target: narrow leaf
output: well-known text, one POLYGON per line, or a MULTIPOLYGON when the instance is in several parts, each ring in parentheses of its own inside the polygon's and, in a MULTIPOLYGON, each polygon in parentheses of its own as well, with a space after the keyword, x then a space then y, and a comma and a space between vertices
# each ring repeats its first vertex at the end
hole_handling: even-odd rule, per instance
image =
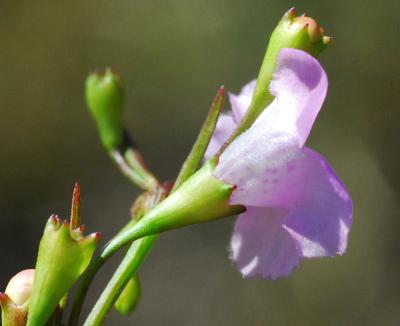
POLYGON ((178 187, 190 177, 197 170, 210 141, 215 129, 218 119, 220 113, 223 107, 225 96, 225 90, 223 85, 218 90, 214 98, 212 103, 208 114, 206 119, 203 124, 195 143, 192 148, 191 151, 182 166, 173 188, 174 191, 178 187))

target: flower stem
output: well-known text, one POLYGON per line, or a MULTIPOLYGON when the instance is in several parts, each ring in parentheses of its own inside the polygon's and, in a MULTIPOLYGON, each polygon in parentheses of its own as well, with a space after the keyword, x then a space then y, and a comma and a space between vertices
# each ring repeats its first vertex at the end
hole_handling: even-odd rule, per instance
POLYGON ((129 280, 135 273, 153 245, 158 235, 154 235, 152 236, 146 237, 132 243, 124 258, 99 298, 86 320, 83 326, 94 326, 101 325, 110 309, 129 280))
POLYGON ((151 190, 155 188, 158 184, 157 180, 140 162, 139 158, 139 154, 135 151, 128 149, 125 153, 125 157, 120 151, 114 150, 110 151, 109 154, 111 158, 117 166, 124 176, 125 176, 132 182, 141 188, 145 190, 151 190))
MULTIPOLYGON (((103 257, 100 255, 92 262, 82 276, 82 278, 75 294, 72 308, 68 324, 70 326, 76 326, 78 323, 84 301, 88 290, 92 281, 97 272, 102 266, 110 256, 106 257, 103 257)), ((116 236, 136 223, 134 220, 132 220, 124 226, 119 232, 116 236)), ((103 251, 108 246, 106 245, 103 251)))

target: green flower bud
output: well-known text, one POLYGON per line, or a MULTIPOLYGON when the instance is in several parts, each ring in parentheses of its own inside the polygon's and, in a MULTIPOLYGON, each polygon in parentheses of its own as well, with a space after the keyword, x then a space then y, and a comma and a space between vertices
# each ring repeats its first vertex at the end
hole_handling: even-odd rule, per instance
POLYGON ((264 59, 259 72, 254 92, 250 106, 243 119, 231 140, 251 126, 263 110, 271 103, 274 98, 269 91, 269 85, 272 79, 275 69, 277 57, 281 49, 286 48, 296 48, 307 52, 316 57, 331 43, 332 37, 324 36, 324 30, 318 25, 314 19, 303 15, 296 18, 296 13, 293 7, 282 17, 272 34, 269 41, 264 59))
POLYGON ((86 80, 86 101, 90 112, 97 126, 103 146, 109 151, 119 148, 122 144, 123 140, 123 131, 122 116, 124 101, 124 95, 123 86, 120 77, 109 69, 107 69, 104 74, 93 73, 88 76, 86 80))
POLYGON ((139 277, 135 274, 128 282, 124 289, 114 304, 114 308, 122 315, 127 315, 134 311, 140 301, 141 289, 139 277))
POLYGON ((2 326, 22 326, 26 325, 28 310, 28 306, 34 278, 34 269, 29 269, 17 273, 9 282, 4 293, 0 293, 0 303, 2 311, 2 326))
POLYGON ((88 236, 84 237, 83 233, 84 229, 83 226, 76 225, 79 220, 79 208, 80 196, 79 185, 75 185, 71 213, 71 222, 61 220, 58 216, 54 215, 50 217, 46 225, 39 247, 35 270, 35 274, 32 292, 29 302, 29 312, 27 324, 29 326, 44 325, 51 316, 56 307, 72 286, 87 267, 95 250, 100 234, 94 233, 88 236))

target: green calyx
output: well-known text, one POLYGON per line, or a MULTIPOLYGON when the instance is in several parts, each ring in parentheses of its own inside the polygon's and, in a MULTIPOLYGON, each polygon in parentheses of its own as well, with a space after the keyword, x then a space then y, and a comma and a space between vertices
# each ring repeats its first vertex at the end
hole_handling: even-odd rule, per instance
POLYGON ((213 159, 208 162, 170 195, 135 224, 126 229, 120 233, 111 241, 102 254, 103 258, 110 255, 123 246, 133 241, 146 236, 182 227, 193 224, 200 223, 238 214, 244 211, 245 207, 238 205, 230 205, 229 201, 231 194, 235 187, 220 180, 214 177, 213 172, 217 163, 216 159, 213 159))
POLYGON ((51 316, 60 301, 87 267, 95 250, 99 237, 98 233, 92 234, 86 237, 83 236, 83 227, 70 231, 70 224, 66 221, 62 221, 56 216, 51 216, 47 223, 39 247, 38 255, 35 270, 34 282, 31 296, 29 302, 29 312, 27 324, 29 326, 44 325, 51 316))
POLYGON ((273 101, 274 97, 269 91, 269 86, 276 68, 276 60, 281 49, 286 48, 291 48, 303 50, 316 57, 331 43, 332 38, 324 35, 324 30, 317 24, 315 20, 304 15, 297 17, 293 7, 282 17, 272 34, 269 41, 264 59, 259 72, 254 92, 251 103, 243 119, 230 140, 230 142, 241 133, 250 127, 265 108, 273 101))
POLYGON ((109 69, 107 69, 104 74, 93 73, 88 76, 86 80, 86 87, 85 92, 87 105, 92 116, 96 123, 103 146, 109 151, 117 149, 122 145, 123 139, 123 129, 122 116, 124 101, 124 95, 123 86, 120 77, 109 69))

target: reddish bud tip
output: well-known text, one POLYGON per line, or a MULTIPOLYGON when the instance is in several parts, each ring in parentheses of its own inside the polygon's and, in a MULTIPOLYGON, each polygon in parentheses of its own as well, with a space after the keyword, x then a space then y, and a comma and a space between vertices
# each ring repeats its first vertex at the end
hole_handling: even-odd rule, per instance
POLYGON ((83 223, 79 228, 79 232, 83 235, 85 230, 85 226, 83 223))
POLYGON ((72 203, 71 208, 70 225, 71 231, 79 227, 80 221, 80 186, 78 182, 76 182, 73 190, 72 203))
POLYGON ((54 228, 57 229, 61 226, 61 220, 58 215, 54 214, 52 214, 49 219, 49 221, 54 228))
POLYGON ((102 235, 101 232, 98 232, 94 233, 94 236, 98 242, 100 240, 102 235))
POLYGON ((322 40, 324 44, 329 45, 327 44, 331 44, 333 40, 333 37, 331 36, 323 36, 322 40))
POLYGON ((308 31, 308 33, 311 42, 316 42, 320 41, 323 37, 325 30, 321 27, 318 24, 314 19, 305 15, 302 15, 295 19, 296 23, 301 25, 302 27, 308 31))
POLYGON ((0 304, 2 304, 7 303, 10 299, 8 295, 6 293, 0 292, 0 304))
POLYGON ((290 8, 284 15, 284 18, 294 19, 296 16, 297 15, 295 7, 290 8))

